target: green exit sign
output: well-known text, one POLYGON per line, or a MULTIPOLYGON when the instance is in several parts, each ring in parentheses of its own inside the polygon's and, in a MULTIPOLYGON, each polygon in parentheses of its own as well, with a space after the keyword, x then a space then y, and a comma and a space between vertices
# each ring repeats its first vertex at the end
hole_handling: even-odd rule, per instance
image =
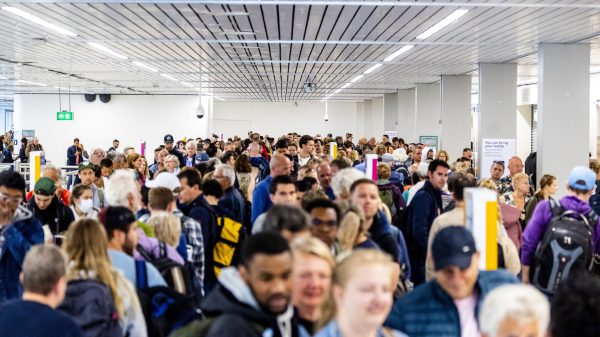
POLYGON ((62 112, 57 112, 57 120, 73 120, 73 112, 65 111, 60 111, 62 112))

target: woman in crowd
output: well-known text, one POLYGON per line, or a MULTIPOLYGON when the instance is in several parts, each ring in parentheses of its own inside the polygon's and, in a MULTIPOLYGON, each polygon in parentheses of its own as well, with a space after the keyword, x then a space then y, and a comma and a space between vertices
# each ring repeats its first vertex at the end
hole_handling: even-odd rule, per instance
POLYGON ((404 336, 400 332, 381 327, 390 311, 393 303, 393 293, 397 281, 392 260, 388 255, 379 251, 367 249, 354 252, 340 261, 335 269, 332 282, 331 296, 324 306, 322 323, 324 327, 315 337, 395 337, 404 336))
POLYGON ((92 187, 88 185, 79 184, 74 187, 69 200, 70 207, 73 212, 76 221, 84 218, 96 220, 98 219, 98 210, 93 207, 93 196, 92 187))
POLYGON ((379 249, 379 246, 374 241, 370 239, 367 231, 364 227, 364 214, 361 208, 346 200, 339 203, 341 218, 340 224, 336 235, 338 244, 340 248, 340 252, 344 252, 362 248, 379 249))
MULTIPOLYGON (((155 237, 159 242, 164 243, 168 246, 176 250, 180 242, 181 234, 181 223, 178 217, 172 214, 163 212, 152 215, 148 220, 146 224, 154 228, 155 237)), ((181 265, 184 265, 184 259, 177 254, 169 257, 175 262, 181 265)), ((157 246, 154 251, 150 252, 154 257, 160 256, 160 246, 157 246)))
POLYGON ((506 204, 517 208, 521 211, 520 220, 521 224, 523 224, 525 219, 525 206, 529 198, 529 192, 530 188, 529 181, 529 177, 524 173, 517 173, 512 179, 513 192, 506 193, 502 196, 504 201, 506 204))
POLYGON ((141 159, 142 160, 142 164, 140 168, 138 170, 140 177, 143 177, 144 183, 150 177, 149 170, 149 166, 147 161, 145 157, 142 156, 141 159))
POLYGON ((545 174, 540 180, 540 188, 534 195, 527 203, 525 207, 525 217, 523 225, 523 229, 531 217, 538 203, 544 200, 550 199, 557 191, 558 186, 556 177, 552 175, 545 174))
POLYGON ((26 163, 28 162, 28 158, 26 154, 25 153, 28 143, 28 139, 25 137, 24 136, 21 140, 21 146, 19 152, 19 158, 21 163, 26 163))
POLYGON ((532 286, 519 284, 505 285, 498 287, 493 290, 485 297, 479 317, 480 327, 482 337, 511 337, 515 336, 538 337, 542 337, 546 336, 550 318, 550 307, 547 298, 532 286))
POLYGON ((296 309, 300 324, 312 335, 316 333, 315 328, 316 323, 321 319, 321 309, 326 299, 328 298, 332 274, 335 263, 329 248, 319 239, 312 237, 306 238, 299 238, 293 241, 291 245, 293 256, 293 267, 292 277, 293 281, 292 300, 293 304, 296 309))
POLYGON ((254 179, 252 179, 252 167, 249 158, 247 154, 240 154, 235 161, 234 167, 236 174, 236 178, 239 185, 239 189, 243 192, 243 196, 249 201, 252 201, 252 194, 254 187, 254 179))
POLYGON ((136 153, 133 154, 128 156, 127 159, 128 168, 132 170, 133 170, 136 180, 143 186, 145 182, 146 176, 145 176, 140 173, 140 169, 142 169, 143 162, 142 157, 140 154, 136 153))
POLYGON ((178 174, 180 169, 179 170, 179 165, 180 165, 178 157, 174 155, 170 154, 164 158, 164 164, 166 171, 170 172, 171 173, 178 174))
POLYGON ((108 256, 108 240, 103 227, 97 221, 89 219, 82 219, 72 224, 67 232, 64 247, 70 262, 67 276, 68 282, 65 298, 59 309, 74 319, 87 337, 105 336, 107 337, 132 336, 146 337, 147 333, 143 314, 134 288, 126 278, 114 270, 108 256))
POLYGON ((449 156, 447 152, 448 151, 443 150, 439 150, 435 155, 435 159, 438 159, 443 161, 447 163, 449 162, 449 156))

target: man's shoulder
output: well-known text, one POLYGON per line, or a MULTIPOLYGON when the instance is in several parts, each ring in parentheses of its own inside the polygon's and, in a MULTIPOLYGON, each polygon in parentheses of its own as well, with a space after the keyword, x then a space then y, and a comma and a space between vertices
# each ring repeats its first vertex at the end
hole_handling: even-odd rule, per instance
POLYGON ((505 284, 512 284, 520 282, 515 276, 504 270, 497 270, 493 271, 479 271, 478 283, 482 289, 487 291, 498 286, 505 284))
POLYGON ((262 335, 262 331, 266 329, 266 327, 259 326, 258 324, 250 321, 240 314, 232 313, 225 313, 215 318, 208 331, 206 337, 219 336, 235 336, 239 337, 260 336, 262 335))

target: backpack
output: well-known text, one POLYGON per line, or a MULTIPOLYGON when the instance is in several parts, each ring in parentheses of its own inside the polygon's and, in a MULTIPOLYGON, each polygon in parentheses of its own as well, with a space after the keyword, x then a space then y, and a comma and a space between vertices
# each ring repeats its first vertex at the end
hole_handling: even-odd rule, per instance
POLYGON ((218 215, 216 218, 216 225, 213 249, 213 262, 214 274, 218 279, 221 269, 232 266, 237 266, 240 262, 240 253, 241 247, 246 237, 246 230, 244 225, 226 216, 218 215))
POLYGON ((138 296, 147 327, 148 337, 166 337, 174 331, 186 325, 190 322, 199 317, 199 311, 196 303, 193 298, 184 295, 170 288, 162 286, 148 287, 147 278, 146 261, 135 260, 136 276, 136 285, 138 296))
MULTIPOLYGON (((212 317, 205 317, 201 319, 196 319, 190 322, 185 326, 173 332, 169 337, 203 337, 207 335, 212 325, 220 316, 214 316, 212 317)), ((247 322, 255 328, 257 333, 262 333, 268 328, 253 321, 249 321, 247 322)))
POLYGON ((167 255, 166 243, 159 241, 159 247, 160 251, 158 259, 154 257, 140 245, 137 245, 136 249, 145 261, 152 263, 157 269, 163 277, 170 288, 185 296, 191 297, 195 297, 194 285, 190 271, 191 268, 187 268, 170 259, 167 255))
POLYGON ((397 210, 394 203, 393 198, 393 193, 391 189, 382 190, 380 189, 378 193, 382 203, 386 205, 390 211, 392 218, 395 217, 397 210))
POLYGON ((546 294, 554 294, 558 286, 563 282, 573 273, 584 271, 589 271, 592 266, 593 251, 592 234, 599 218, 593 210, 586 216, 563 208, 557 201, 550 199, 552 215, 548 228, 544 234, 535 254, 533 266, 530 270, 530 279, 532 284, 546 294))

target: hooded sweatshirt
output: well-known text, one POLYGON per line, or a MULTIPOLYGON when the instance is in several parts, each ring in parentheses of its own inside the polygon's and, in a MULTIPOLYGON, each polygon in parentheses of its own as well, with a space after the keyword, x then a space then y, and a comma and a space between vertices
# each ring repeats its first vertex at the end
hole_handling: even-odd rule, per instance
POLYGON ((212 324, 205 337, 213 337, 231 336, 242 337, 260 337, 264 336, 281 337, 303 337, 308 335, 304 329, 300 331, 296 319, 292 317, 293 312, 291 307, 284 313, 278 316, 264 312, 255 298, 250 288, 238 273, 237 269, 231 267, 222 270, 217 287, 213 290, 203 302, 200 308, 207 317, 219 316, 212 324), (283 333, 286 331, 291 332, 291 336, 283 333))
MULTIPOLYGON (((548 200, 539 203, 523 234, 523 242, 521 254, 521 263, 527 266, 531 265, 538 245, 547 229, 552 217, 551 207, 548 200)), ((591 211, 591 207, 588 202, 582 200, 574 196, 567 196, 560 199, 560 203, 564 210, 570 210, 585 216, 591 211)), ((592 240, 595 254, 600 253, 600 248, 598 242, 600 238, 600 218, 599 222, 595 225, 592 240)))

